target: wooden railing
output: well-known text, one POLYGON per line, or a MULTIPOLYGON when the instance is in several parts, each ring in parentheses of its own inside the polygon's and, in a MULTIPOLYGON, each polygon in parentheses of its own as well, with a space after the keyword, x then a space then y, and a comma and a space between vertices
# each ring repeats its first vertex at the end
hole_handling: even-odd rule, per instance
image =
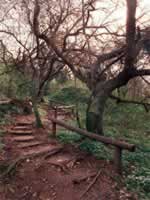
POLYGON ((63 111, 70 111, 71 114, 74 114, 75 105, 68 105, 59 101, 51 100, 50 98, 48 107, 54 109, 54 111, 57 106, 58 109, 56 110, 63 111))
POLYGON ((52 124, 52 133, 55 138, 56 134, 57 128, 56 126, 58 125, 63 127, 67 129, 68 130, 72 131, 89 138, 93 140, 96 140, 105 144, 110 145, 114 147, 114 164, 116 172, 120 174, 122 173, 122 152, 123 150, 127 150, 131 152, 134 152, 135 150, 135 146, 134 144, 130 144, 126 142, 114 139, 109 137, 103 136, 90 132, 87 131, 76 127, 74 127, 62 121, 57 119, 57 106, 56 106, 52 108, 54 108, 54 115, 52 116, 49 115, 49 120, 51 120, 52 124))

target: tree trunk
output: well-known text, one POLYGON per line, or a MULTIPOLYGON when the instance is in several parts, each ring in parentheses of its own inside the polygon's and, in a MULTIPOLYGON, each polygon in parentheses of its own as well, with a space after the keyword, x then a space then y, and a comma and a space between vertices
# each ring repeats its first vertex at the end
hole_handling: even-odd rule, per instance
POLYGON ((133 78, 132 75, 132 70, 130 71, 123 70, 123 71, 119 73, 117 77, 114 78, 101 83, 97 84, 95 91, 93 93, 94 95, 92 96, 87 109, 86 118, 86 127, 88 131, 102 135, 104 134, 103 129, 103 116, 106 103, 113 90, 114 90, 121 87, 122 86, 126 85, 131 78, 133 78))
POLYGON ((103 132, 103 115, 106 102, 109 96, 103 93, 101 93, 92 98, 90 104, 89 103, 86 115, 86 126, 88 131, 91 132, 96 133, 101 135, 105 134, 103 132))
POLYGON ((37 93, 39 86, 39 81, 35 79, 34 80, 32 84, 31 91, 32 102, 33 106, 33 110, 35 117, 36 123, 36 127, 38 128, 42 128, 43 126, 41 119, 40 114, 38 110, 37 104, 39 101, 37 94, 37 93))
POLYGON ((38 110, 36 101, 33 100, 32 102, 33 104, 33 111, 35 116, 36 122, 36 127, 39 128, 43 128, 43 125, 41 120, 40 115, 38 110))

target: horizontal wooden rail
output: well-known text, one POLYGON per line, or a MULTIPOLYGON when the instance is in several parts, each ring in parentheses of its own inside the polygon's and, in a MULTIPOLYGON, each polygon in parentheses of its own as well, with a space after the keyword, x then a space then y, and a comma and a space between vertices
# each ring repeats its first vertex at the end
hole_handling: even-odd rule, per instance
POLYGON ((132 152, 135 151, 135 145, 133 144, 129 144, 129 143, 114 139, 109 137, 103 136, 90 132, 87 131, 76 127, 71 126, 68 124, 62 121, 57 119, 57 113, 58 109, 56 106, 54 109, 54 117, 53 117, 49 115, 49 118, 52 122, 52 130, 53 136, 56 136, 56 126, 57 124, 67 129, 87 137, 91 139, 96 140, 105 144, 114 146, 114 163, 116 172, 120 174, 122 173, 122 150, 124 150, 124 149, 132 152))
POLYGON ((135 149, 135 145, 131 144, 126 143, 128 142, 118 141, 114 139, 103 136, 101 136, 97 134, 90 132, 87 131, 76 127, 71 126, 67 124, 66 123, 54 118, 50 116, 49 117, 49 118, 52 122, 64 127, 65 128, 72 131, 76 132, 91 139, 92 139, 102 142, 102 143, 112 145, 122 149, 127 149, 129 151, 133 152, 135 149))

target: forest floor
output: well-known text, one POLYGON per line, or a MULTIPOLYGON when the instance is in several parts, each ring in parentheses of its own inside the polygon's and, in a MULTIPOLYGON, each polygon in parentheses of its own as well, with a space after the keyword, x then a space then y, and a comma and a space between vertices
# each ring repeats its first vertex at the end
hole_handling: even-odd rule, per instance
POLYGON ((77 146, 69 144, 62 144, 57 139, 50 137, 49 133, 51 129, 51 125, 47 118, 43 119, 44 125, 44 129, 36 129, 33 125, 34 119, 33 115, 15 115, 17 116, 12 116, 14 124, 4 127, 6 133, 3 138, 5 146, 0 155, 0 163, 12 163, 17 159, 24 158, 13 167, 10 173, 0 179, 0 200, 137 200, 137 196, 135 194, 127 192, 124 186, 124 181, 122 177, 120 177, 114 172, 113 163, 105 160, 99 160, 92 155, 86 152, 80 150, 77 146))

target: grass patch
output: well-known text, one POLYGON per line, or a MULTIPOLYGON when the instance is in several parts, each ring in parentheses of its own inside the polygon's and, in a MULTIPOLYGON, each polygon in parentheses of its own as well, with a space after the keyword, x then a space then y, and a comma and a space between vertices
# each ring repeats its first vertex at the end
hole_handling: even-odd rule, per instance
POLYGON ((140 199, 145 200, 146 200, 150 199, 150 148, 149 151, 146 147, 146 149, 136 149, 138 150, 134 153, 125 153, 124 157, 125 167, 126 181, 126 185, 128 189, 135 192, 136 191, 139 195, 140 199))
POLYGON ((78 142, 81 138, 81 136, 79 134, 65 130, 64 131, 60 131, 57 133, 57 137, 61 142, 65 144, 69 143, 73 143, 78 142))
POLYGON ((0 105, 0 125, 3 125, 11 123, 12 118, 11 120, 11 114, 14 114, 22 112, 19 110, 21 109, 19 109, 14 105, 9 104, 7 105, 0 105))
MULTIPOLYGON (((80 143, 79 147, 80 149, 88 152, 92 154, 98 158, 101 159, 108 159, 108 160, 112 159, 112 155, 110 153, 109 149, 104 145, 99 142, 90 140, 91 139, 85 139, 80 143)), ((57 133, 57 137, 62 143, 67 144, 69 143, 72 144, 76 143, 81 141, 82 137, 82 136, 76 133, 70 131, 64 130, 65 131, 60 131, 57 133)))
POLYGON ((127 142, 135 144, 137 146, 136 151, 132 153, 125 150, 123 156, 123 161, 125 173, 125 183, 128 189, 129 190, 135 192, 139 195, 140 200, 150 200, 150 121, 147 119, 150 119, 150 113, 146 113, 142 106, 134 105, 127 105, 121 104, 117 105, 113 102, 109 100, 105 113, 105 117, 104 121, 105 125, 105 131, 107 135, 118 139, 119 138, 125 139, 127 142))
POLYGON ((102 159, 111 160, 112 158, 112 154, 110 154, 110 151, 106 146, 99 142, 90 140, 91 139, 86 139, 80 144, 79 148, 80 146, 80 149, 84 150, 92 154, 98 158, 98 159, 102 159))

